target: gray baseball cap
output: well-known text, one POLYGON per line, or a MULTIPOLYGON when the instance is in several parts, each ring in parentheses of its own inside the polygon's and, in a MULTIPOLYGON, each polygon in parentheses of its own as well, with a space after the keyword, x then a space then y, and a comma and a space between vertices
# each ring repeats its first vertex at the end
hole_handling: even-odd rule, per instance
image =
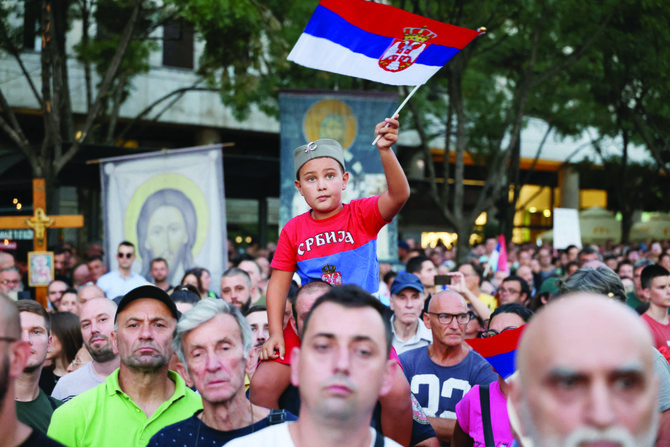
POLYGON ((293 153, 296 178, 298 178, 298 174, 301 167, 310 160, 317 158, 327 157, 335 160, 341 165, 343 170, 345 170, 344 151, 340 143, 335 140, 329 139, 320 139, 296 148, 293 153))

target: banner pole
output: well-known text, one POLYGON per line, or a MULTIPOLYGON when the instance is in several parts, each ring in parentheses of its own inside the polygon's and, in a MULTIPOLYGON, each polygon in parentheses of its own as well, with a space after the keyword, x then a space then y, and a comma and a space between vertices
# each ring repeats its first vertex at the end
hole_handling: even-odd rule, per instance
MULTIPOLYGON (((420 84, 414 87, 414 88, 391 116, 392 118, 399 114, 399 113, 404 106, 405 106, 408 101, 419 88, 422 85, 420 84)), ((381 135, 378 135, 372 143, 373 147, 375 145, 381 137, 381 135)), ((388 122, 387 125, 383 127, 388 127, 388 122)))

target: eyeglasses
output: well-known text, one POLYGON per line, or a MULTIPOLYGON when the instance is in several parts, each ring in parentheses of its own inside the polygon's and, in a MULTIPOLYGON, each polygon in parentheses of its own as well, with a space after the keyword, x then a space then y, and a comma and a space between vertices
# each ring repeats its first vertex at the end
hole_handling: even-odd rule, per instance
POLYGON ((10 280, 9 279, 6 279, 2 280, 2 282, 3 285, 14 284, 16 285, 20 284, 21 280, 20 279, 10 280))
POLYGON ((18 341, 18 338, 11 337, 5 336, 0 336, 0 341, 11 342, 9 343, 18 341))
POLYGON ((436 316, 440 324, 446 325, 451 324, 454 318, 456 318, 456 320, 459 325, 464 325, 468 323, 473 317, 473 315, 466 313, 457 314, 443 313, 426 312, 427 314, 436 316))
POLYGON ((122 258, 126 257, 124 258, 130 259, 133 255, 133 253, 119 253, 121 252, 117 253, 117 257, 122 258))
POLYGON ((481 332, 481 338, 487 338, 492 337, 496 335, 498 335, 506 331, 511 330, 519 328, 515 326, 511 327, 507 327, 503 329, 503 330, 499 332, 494 330, 489 330, 481 332))

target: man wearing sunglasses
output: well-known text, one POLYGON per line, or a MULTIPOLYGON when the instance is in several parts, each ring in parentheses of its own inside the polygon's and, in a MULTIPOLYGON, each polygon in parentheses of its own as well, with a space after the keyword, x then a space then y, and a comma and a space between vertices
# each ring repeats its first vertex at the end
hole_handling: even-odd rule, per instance
POLYGON ((117 251, 116 258, 118 265, 117 270, 113 270, 99 278, 96 284, 99 288, 103 290, 108 298, 113 299, 119 296, 122 296, 139 286, 147 284, 147 280, 140 275, 132 271, 132 266, 135 259, 135 246, 130 242, 124 241, 119 244, 117 251))
POLYGON ((411 385, 411 389, 425 412, 441 443, 447 445, 451 442, 456 422, 455 406, 470 389, 473 385, 485 385, 497 380, 497 376, 483 357, 468 347, 464 340, 466 324, 471 320, 465 299, 459 294, 451 290, 447 290, 434 295, 423 318, 426 327, 432 331, 433 343, 427 346, 407 351, 399 356, 405 374, 411 385))

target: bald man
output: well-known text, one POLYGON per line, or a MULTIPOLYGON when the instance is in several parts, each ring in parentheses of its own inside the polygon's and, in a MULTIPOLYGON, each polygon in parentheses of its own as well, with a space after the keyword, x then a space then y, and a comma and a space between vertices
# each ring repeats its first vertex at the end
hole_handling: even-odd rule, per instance
POLYGON ((489 363, 479 354, 468 347, 464 340, 466 324, 471 320, 466 301, 460 294, 449 290, 433 295, 427 311, 423 315, 425 325, 432 333, 433 341, 430 345, 408 351, 399 356, 404 372, 419 403, 422 407, 442 444, 450 444, 456 422, 455 406, 474 385, 487 385, 497 380, 497 375, 493 371, 489 363))
POLYGON ((106 296, 102 289, 95 285, 85 285, 79 290, 77 298, 79 305, 82 306, 88 301, 94 298, 105 298, 106 296))
POLYGON ((650 334, 635 313, 622 304, 605 296, 586 293, 574 293, 547 305, 532 319, 524 333, 517 354, 519 378, 511 383, 510 400, 512 412, 521 418, 517 430, 522 446, 554 446, 599 445, 649 447, 654 445, 658 427, 658 380, 654 373, 650 334))
POLYGON ((0 269, 15 267, 15 262, 14 257, 12 254, 5 252, 0 252, 0 269))
POLYGON ((31 355, 30 343, 22 339, 19 313, 17 307, 4 296, 0 296, 0 343, 1 347, 0 352, 0 445, 7 446, 43 446, 48 447, 59 446, 62 445, 46 437, 44 433, 17 420, 16 409, 14 398, 15 394, 15 383, 17 379, 23 372, 31 355))

